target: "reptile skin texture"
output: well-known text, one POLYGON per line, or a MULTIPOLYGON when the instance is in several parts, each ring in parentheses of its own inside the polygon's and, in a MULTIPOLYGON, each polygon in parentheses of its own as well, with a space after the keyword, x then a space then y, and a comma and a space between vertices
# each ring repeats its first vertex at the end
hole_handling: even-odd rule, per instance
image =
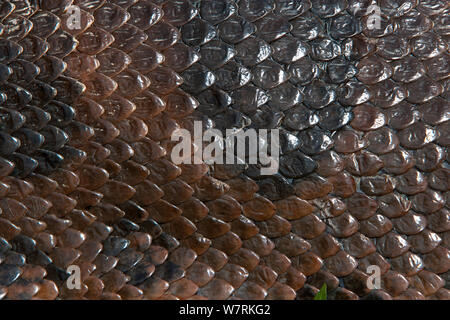
POLYGON ((329 299, 450 299, 450 172, 448 167, 450 136, 449 74, 450 2, 446 0, 378 0, 381 13, 379 28, 368 28, 371 0, 0 0, 0 299, 138 299, 312 299, 325 282, 329 299), (280 129, 281 149, 278 174, 261 177, 258 165, 173 164, 171 133, 180 128, 191 130, 198 119, 207 129, 280 129), (366 284, 373 264, 381 269, 381 289, 370 290, 366 284), (69 289, 66 284, 73 264, 81 269, 81 289, 69 289), (70 28, 74 5, 79 8, 78 28, 70 28))

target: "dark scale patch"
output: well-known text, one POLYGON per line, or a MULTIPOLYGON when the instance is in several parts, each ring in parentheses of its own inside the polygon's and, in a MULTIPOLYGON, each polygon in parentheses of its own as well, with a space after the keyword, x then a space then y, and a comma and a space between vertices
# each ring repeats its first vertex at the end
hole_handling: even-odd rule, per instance
MULTIPOLYGON (((381 11, 380 28, 368 28, 373 17, 368 0, 76 0, 81 15, 80 28, 67 28, 69 1, 3 1, 0 11, 0 298, 11 299, 280 299, 312 299, 326 282, 329 299, 449 299, 448 282, 449 181, 448 162, 449 130, 448 5, 447 1, 379 1, 381 11), (276 175, 262 175, 262 163, 237 165, 177 164, 171 163, 172 133, 178 128, 192 131, 196 120, 218 130, 280 129, 280 156, 276 175), (372 264, 381 267, 382 290, 369 290, 365 284, 372 264), (81 267, 82 290, 67 290, 70 265, 81 267)), ((272 146, 273 138, 258 141, 272 146)))

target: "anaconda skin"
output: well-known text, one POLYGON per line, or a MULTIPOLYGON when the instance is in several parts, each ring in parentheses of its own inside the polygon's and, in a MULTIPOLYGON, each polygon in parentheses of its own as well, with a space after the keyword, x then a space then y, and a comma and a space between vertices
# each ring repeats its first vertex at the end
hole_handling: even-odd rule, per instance
POLYGON ((329 299, 449 299, 450 233, 448 148, 449 142, 449 67, 450 3, 445 0, 378 0, 382 16, 379 29, 368 28, 371 0, 2 0, 0 4, 0 299, 311 299, 326 282, 329 299), (279 174, 261 177, 257 166, 217 165, 175 165, 171 160, 171 134, 178 128, 192 129, 194 120, 202 120, 206 127, 280 129, 282 140, 279 174), (81 267, 81 290, 66 288, 67 268, 72 265, 81 267), (380 266, 382 290, 370 290, 366 286, 370 265, 380 266), (70 5, 81 8, 80 29, 70 29, 70 5))

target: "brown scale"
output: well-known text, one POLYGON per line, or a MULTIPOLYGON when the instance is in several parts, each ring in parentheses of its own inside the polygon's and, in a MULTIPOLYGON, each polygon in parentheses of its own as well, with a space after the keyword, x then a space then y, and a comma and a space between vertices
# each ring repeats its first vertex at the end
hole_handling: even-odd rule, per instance
MULTIPOLYGON (((448 255, 448 171, 446 167, 447 89, 448 32, 444 19, 449 4, 429 6, 427 1, 417 1, 394 19, 399 31, 393 32, 392 21, 383 19, 382 30, 367 30, 350 37, 359 73, 343 85, 350 92, 341 102, 351 106, 353 119, 333 137, 333 148, 315 157, 318 165, 314 174, 293 181, 293 193, 271 201, 260 183, 245 175, 239 166, 174 165, 170 160, 172 132, 180 127, 192 130, 194 120, 205 119, 197 110, 199 96, 185 93, 182 74, 201 59, 201 55, 180 40, 185 25, 194 20, 200 28, 207 28, 202 12, 187 1, 112 0, 108 1, 55 1, 37 10, 24 1, 6 1, 2 6, 0 19, 4 25, 20 24, 13 34, 3 31, 0 39, 8 39, 13 60, 31 69, 40 67, 35 78, 51 84, 46 95, 32 92, 36 102, 42 104, 48 97, 72 106, 76 111, 75 119, 64 130, 70 135, 61 167, 48 174, 33 174, 18 178, 10 175, 15 163, 0 157, 0 236, 10 242, 21 234, 33 239, 39 251, 23 253, 27 262, 13 271, 20 274, 18 279, 0 288, 0 299, 310 299, 326 281, 330 299, 357 299, 367 297, 382 299, 450 299, 446 284, 450 267, 448 255), (80 266, 82 273, 82 290, 68 290, 59 276, 71 264, 80 266), (382 268, 382 290, 369 291, 365 286, 367 266, 377 264, 382 268), (67 10, 72 3, 81 7, 81 30, 67 29, 67 10)), ((258 28, 257 38, 281 46, 289 31, 297 38, 302 19, 310 21, 311 2, 307 1, 295 11, 282 11, 283 2, 253 12, 246 7, 251 0, 241 3, 238 16, 216 16, 225 32, 220 33, 238 48, 241 40, 226 35, 226 28, 238 19, 258 28)), ((255 84, 262 89, 276 90, 287 79, 283 72, 269 84, 263 78, 263 66, 277 70, 284 63, 282 51, 275 51, 273 63, 262 54, 255 67, 255 84)), ((355 6, 359 1, 339 1, 334 8, 338 11, 355 6)), ((17 73, 8 80, 15 85, 26 85, 17 73)), ((385 4, 383 14, 390 15, 391 4, 385 4)), ((15 258, 10 253, 3 264, 15 258)), ((319 107, 323 101, 309 101, 319 107)))

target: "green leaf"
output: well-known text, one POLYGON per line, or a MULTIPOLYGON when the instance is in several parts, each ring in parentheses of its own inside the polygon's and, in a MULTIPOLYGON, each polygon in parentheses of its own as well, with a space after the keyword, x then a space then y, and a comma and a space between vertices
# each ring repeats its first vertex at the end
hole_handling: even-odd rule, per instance
POLYGON ((318 292, 314 298, 314 300, 327 300, 327 286, 325 282, 322 287, 319 292, 318 292))

